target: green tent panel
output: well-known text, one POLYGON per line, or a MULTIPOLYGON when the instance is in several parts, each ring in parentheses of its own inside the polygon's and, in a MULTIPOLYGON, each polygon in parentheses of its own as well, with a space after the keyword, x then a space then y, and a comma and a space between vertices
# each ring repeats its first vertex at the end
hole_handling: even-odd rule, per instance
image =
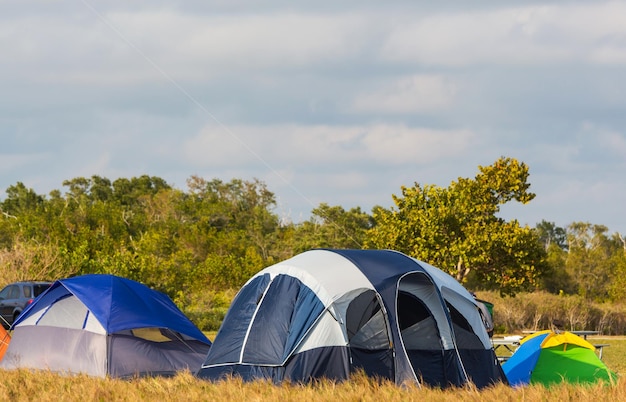
POLYGON ((603 380, 606 382, 611 382, 612 376, 607 368, 601 360, 600 361, 593 350, 575 345, 567 345, 567 349, 562 346, 557 346, 543 349, 532 372, 530 380, 534 384, 538 383, 548 385, 565 381, 571 383, 595 383, 599 380, 603 380))

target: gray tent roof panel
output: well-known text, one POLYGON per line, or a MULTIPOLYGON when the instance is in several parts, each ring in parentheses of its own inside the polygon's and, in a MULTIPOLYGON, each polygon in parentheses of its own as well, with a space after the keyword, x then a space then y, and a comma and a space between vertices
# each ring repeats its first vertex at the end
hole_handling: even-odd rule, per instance
POLYGON ((373 285, 361 271, 348 259, 337 253, 327 250, 314 250, 297 255, 263 270, 260 274, 267 272, 278 272, 293 275, 299 279, 317 293, 321 293, 320 297, 326 305, 328 301, 324 300, 324 293, 332 300, 355 288, 365 288, 372 289, 373 285))

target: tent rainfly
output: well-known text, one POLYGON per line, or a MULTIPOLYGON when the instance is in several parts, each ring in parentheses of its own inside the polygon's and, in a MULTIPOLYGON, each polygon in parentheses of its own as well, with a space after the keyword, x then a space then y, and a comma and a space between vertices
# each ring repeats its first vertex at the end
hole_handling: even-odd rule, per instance
POLYGON ((63 373, 83 373, 94 376, 127 377, 149 375, 172 375, 181 370, 197 371, 207 354, 211 344, 204 334, 179 310, 169 297, 138 282, 111 275, 85 275, 56 281, 22 313, 12 326, 13 336, 0 367, 7 369, 18 368, 44 369, 63 373))
POLYGON ((387 250, 320 250, 308 251, 260 271, 241 288, 229 309, 203 365, 197 374, 201 378, 215 380, 233 375, 248 380, 262 378, 274 381, 306 382, 321 377, 339 380, 348 379, 352 373, 362 370, 368 375, 392 380, 399 384, 410 382, 438 387, 457 386, 472 382, 479 387, 506 381, 492 347, 476 303, 472 295, 454 279, 439 269, 398 252, 387 250))

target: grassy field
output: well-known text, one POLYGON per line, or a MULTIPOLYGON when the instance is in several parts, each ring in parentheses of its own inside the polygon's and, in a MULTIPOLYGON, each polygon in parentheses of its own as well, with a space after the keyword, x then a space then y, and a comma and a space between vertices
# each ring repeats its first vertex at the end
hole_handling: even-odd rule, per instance
POLYGON ((626 383, 620 379, 615 386, 581 386, 561 385, 547 389, 540 386, 531 386, 515 389, 502 385, 479 391, 470 387, 448 390, 429 389, 412 386, 399 387, 389 383, 379 383, 362 377, 341 383, 323 381, 309 386, 287 385, 276 386, 265 382, 244 383, 234 380, 214 383, 197 379, 189 373, 182 373, 173 378, 147 378, 130 380, 99 379, 83 376, 66 377, 47 372, 32 372, 18 370, 2 372, 0 385, 0 400, 13 401, 53 400, 66 401, 230 401, 334 401, 459 401, 583 401, 587 400, 606 401, 626 400, 626 383))
MULTIPOLYGON (((196 378, 190 373, 182 373, 172 378, 144 378, 129 380, 101 379, 84 376, 63 376, 48 372, 32 372, 25 370, 0 371, 0 400, 13 401, 51 400, 70 401, 171 401, 199 401, 212 400, 241 402, 278 400, 287 401, 408 401, 415 400, 426 401, 542 401, 555 400, 583 401, 626 400, 626 381, 621 377, 615 385, 580 386, 560 385, 547 389, 540 386, 531 386, 514 389, 503 385, 481 390, 470 387, 442 391, 437 389, 419 388, 415 386, 401 387, 385 382, 381 383, 364 377, 359 377, 343 383, 324 381, 305 386, 287 384, 278 386, 262 381, 249 383, 233 380, 214 383, 196 378)), ((589 338, 594 343, 611 344, 604 352, 604 360, 608 366, 622 376, 626 376, 626 338, 589 338)))

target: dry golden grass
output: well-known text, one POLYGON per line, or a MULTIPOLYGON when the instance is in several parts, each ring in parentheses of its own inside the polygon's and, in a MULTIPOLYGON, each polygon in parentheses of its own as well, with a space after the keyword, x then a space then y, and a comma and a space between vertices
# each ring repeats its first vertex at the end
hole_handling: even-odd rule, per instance
POLYGON ((246 383, 236 379, 215 383, 195 378, 191 373, 182 373, 172 378, 141 378, 129 380, 101 379, 84 376, 65 376, 47 372, 32 372, 24 370, 1 371, 0 400, 15 401, 49 400, 70 401, 211 401, 215 400, 244 402, 261 401, 376 401, 500 401, 583 401, 587 400, 608 401, 626 400, 626 383, 620 380, 615 386, 598 385, 586 386, 559 385, 548 389, 538 386, 532 386, 515 389, 502 385, 482 390, 469 387, 447 390, 420 388, 414 386, 402 387, 386 382, 379 382, 363 377, 340 383, 322 381, 308 386, 294 385, 275 385, 261 381, 246 383))
MULTIPOLYGON (((12 370, 0 370, 0 401, 29 401, 38 400, 85 401, 223 401, 249 402, 260 401, 364 401, 380 402, 389 401, 515 401, 626 401, 626 379, 622 378, 615 385, 577 386, 563 384, 547 389, 541 386, 513 388, 503 385, 481 390, 470 387, 445 390, 422 388, 415 386, 400 387, 388 382, 378 382, 362 375, 345 382, 320 381, 310 385, 277 385, 261 381, 245 383, 238 379, 214 383, 196 378, 190 373, 182 373, 172 378, 142 378, 127 380, 93 378, 85 375, 66 376, 44 371, 12 370)), ((605 350, 603 361, 623 378, 626 374, 626 337, 594 337, 591 343, 611 343, 610 347, 605 350)))

